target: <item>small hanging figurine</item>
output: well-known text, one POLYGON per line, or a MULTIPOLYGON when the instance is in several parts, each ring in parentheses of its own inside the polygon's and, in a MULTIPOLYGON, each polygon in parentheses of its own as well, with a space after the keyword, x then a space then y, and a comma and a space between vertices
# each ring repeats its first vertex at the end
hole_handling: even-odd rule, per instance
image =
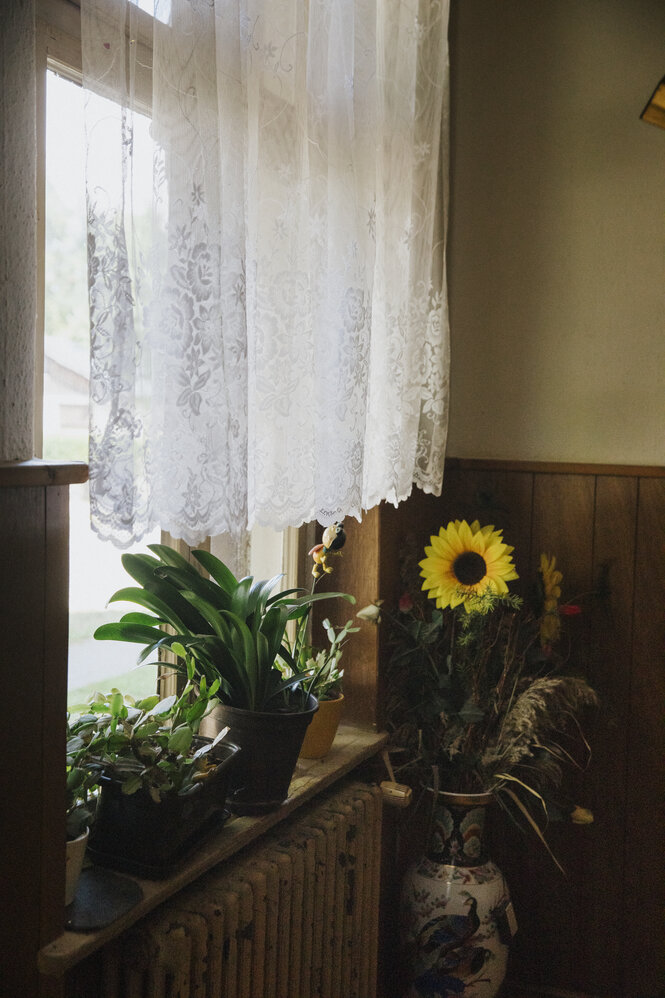
POLYGON ((309 553, 314 562, 312 572, 315 579, 319 578, 322 572, 329 574, 334 570, 328 563, 328 558, 331 553, 339 553, 346 540, 346 535, 342 523, 337 522, 323 530, 322 543, 314 546, 309 553))

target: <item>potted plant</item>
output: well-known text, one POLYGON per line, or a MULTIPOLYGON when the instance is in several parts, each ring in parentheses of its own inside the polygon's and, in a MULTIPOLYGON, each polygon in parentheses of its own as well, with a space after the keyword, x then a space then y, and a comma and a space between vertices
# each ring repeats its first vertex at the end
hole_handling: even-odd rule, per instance
POLYGON ((239 747, 224 739, 227 732, 222 730, 214 740, 197 734, 202 719, 216 702, 217 683, 208 687, 204 678, 197 690, 190 681, 181 694, 160 700, 157 695, 137 701, 114 690, 107 694, 97 693, 71 727, 70 747, 76 754, 77 766, 98 783, 101 789, 88 849, 95 862, 153 878, 167 875, 209 829, 217 828, 228 813, 224 808, 229 778, 239 747))
POLYGON ((508 583, 518 578, 510 547, 494 527, 454 520, 432 537, 419 564, 420 579, 406 579, 407 587, 394 611, 381 603, 358 615, 384 619, 389 649, 386 673, 386 716, 399 778, 421 790, 420 799, 429 801, 424 826, 430 830, 425 851, 406 873, 403 896, 405 964, 410 966, 414 992, 460 993, 477 980, 488 980, 487 998, 498 992, 506 967, 507 943, 514 929, 510 900, 502 875, 486 854, 482 833, 487 806, 496 800, 516 823, 532 833, 549 849, 543 832, 547 821, 560 815, 582 824, 593 819, 590 812, 567 801, 561 787, 564 770, 569 764, 582 769, 590 757, 579 717, 598 700, 583 676, 569 668, 570 647, 558 652, 562 618, 580 613, 580 606, 560 603, 562 575, 553 556, 542 554, 536 583, 528 601, 510 593, 508 583))
POLYGON ((83 865, 90 829, 94 814, 94 799, 93 792, 98 789, 94 776, 80 765, 83 745, 78 737, 72 730, 69 713, 67 713, 66 798, 66 863, 65 906, 69 905, 73 902, 83 865))
POLYGON ((147 612, 125 614, 119 622, 103 625, 94 632, 97 639, 130 641, 144 645, 138 661, 143 663, 162 647, 176 655, 174 670, 184 674, 189 667, 195 682, 216 683, 219 705, 207 725, 230 726, 232 739, 243 749, 233 782, 233 801, 236 811, 264 811, 285 800, 305 730, 318 706, 315 696, 297 691, 308 675, 298 672, 286 636, 288 622, 296 621, 298 635, 314 601, 336 597, 355 602, 350 595, 291 589, 273 593, 281 576, 259 582, 250 577, 238 580, 225 564, 207 551, 191 552, 209 577, 203 577, 195 567, 167 545, 150 545, 151 555, 122 555, 123 566, 140 586, 121 589, 110 600, 135 602, 147 612), (278 666, 278 660, 292 668, 294 674, 286 678, 278 666), (165 624, 175 633, 164 634, 165 624))
MULTIPOLYGON (((305 693, 315 695, 320 707, 307 729, 300 753, 301 758, 316 759, 324 757, 331 747, 340 722, 344 698, 342 687, 344 670, 339 668, 344 647, 350 634, 358 632, 359 628, 353 626, 353 621, 349 620, 342 626, 334 627, 327 618, 322 622, 329 644, 327 648, 319 648, 302 643, 297 658, 292 657, 299 674, 307 674, 301 688, 305 693)), ((288 666, 283 666, 286 676, 294 674, 288 666)))

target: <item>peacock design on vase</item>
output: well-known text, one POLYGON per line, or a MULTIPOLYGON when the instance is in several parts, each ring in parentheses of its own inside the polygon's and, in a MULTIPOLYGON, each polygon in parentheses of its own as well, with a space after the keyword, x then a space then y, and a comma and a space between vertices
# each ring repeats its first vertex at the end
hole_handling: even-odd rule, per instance
POLYGON ((471 998, 495 998, 505 977, 510 938, 514 931, 510 899, 503 875, 486 853, 483 840, 486 807, 494 800, 491 794, 455 794, 440 792, 435 795, 430 833, 425 854, 407 870, 402 892, 402 910, 404 954, 409 976, 408 998, 444 998, 461 995, 471 998))

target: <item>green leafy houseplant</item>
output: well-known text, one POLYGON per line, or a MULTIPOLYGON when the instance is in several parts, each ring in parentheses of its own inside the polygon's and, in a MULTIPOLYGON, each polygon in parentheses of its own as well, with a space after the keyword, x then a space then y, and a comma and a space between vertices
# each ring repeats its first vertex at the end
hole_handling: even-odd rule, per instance
POLYGON ((494 528, 457 521, 440 530, 419 566, 428 598, 412 582, 394 611, 378 604, 360 616, 382 618, 388 628, 389 648, 386 713, 400 780, 430 786, 436 769, 441 789, 465 793, 491 793, 517 823, 530 828, 543 840, 541 831, 548 819, 567 816, 580 823, 592 820, 591 813, 567 800, 561 788, 566 767, 585 767, 590 753, 579 722, 584 710, 596 704, 597 696, 583 677, 570 671, 561 639, 561 620, 580 611, 578 606, 560 605, 562 576, 553 557, 542 555, 537 582, 528 602, 508 592, 508 581, 517 578, 508 547, 494 528))
POLYGON ((284 664, 282 668, 283 674, 288 678, 296 674, 303 675, 302 688, 305 693, 313 694, 319 701, 336 700, 342 693, 344 670, 339 667, 344 648, 349 636, 359 630, 350 619, 342 626, 334 626, 327 618, 321 621, 328 640, 328 646, 323 648, 301 642, 297 655, 291 654, 292 666, 284 664))
POLYGON ((157 695, 136 701, 114 690, 107 694, 96 694, 86 706, 85 712, 70 724, 68 750, 78 769, 100 785, 88 850, 94 861, 145 876, 165 876, 196 843, 208 828, 217 828, 227 813, 225 804, 231 772, 239 748, 225 740, 228 729, 220 731, 215 739, 200 737, 199 725, 216 703, 217 682, 209 686, 203 678, 197 689, 190 680, 181 694, 160 700, 157 695))
MULTIPOLYGON (((138 660, 140 664, 164 648, 175 655, 175 672, 188 674, 199 686, 215 684, 219 703, 205 726, 208 733, 226 725, 231 728, 231 739, 241 750, 233 775, 232 797, 234 809, 254 813, 278 806, 287 796, 304 732, 318 706, 316 698, 300 688, 311 675, 296 668, 311 606, 319 600, 340 597, 355 603, 354 597, 341 593, 317 593, 296 588, 274 593, 281 576, 255 582, 252 576, 238 580, 224 563, 205 550, 191 552, 209 578, 167 545, 150 545, 151 555, 123 555, 123 565, 140 586, 120 589, 110 600, 136 602, 143 610, 125 614, 118 623, 102 625, 95 633, 96 639, 128 641, 144 645, 138 660), (286 630, 291 621, 296 631, 295 645, 291 647, 286 630)), ((339 548, 344 539, 341 525, 335 525, 330 545, 322 545, 325 553, 339 548)))
POLYGON ((216 703, 217 682, 208 688, 204 678, 198 691, 189 682, 180 696, 171 696, 161 700, 157 695, 137 701, 115 690, 107 694, 97 693, 86 706, 86 711, 69 724, 67 753, 73 764, 72 772, 78 774, 84 788, 105 777, 119 784, 123 794, 130 795, 144 789, 156 804, 167 794, 186 794, 195 785, 208 778, 215 771, 214 751, 226 733, 221 732, 216 740, 196 745, 195 741, 201 720, 216 703))
POLYGON ((337 597, 356 602, 349 594, 308 592, 300 589, 291 589, 272 594, 281 576, 265 581, 255 581, 251 576, 238 580, 224 563, 208 552, 200 550, 191 553, 211 578, 206 578, 181 555, 166 545, 149 545, 152 554, 122 555, 122 564, 139 586, 120 589, 109 601, 133 602, 144 609, 140 612, 126 613, 119 622, 102 625, 93 634, 98 640, 120 640, 144 645, 138 661, 144 663, 161 648, 169 649, 176 655, 175 670, 185 675, 190 662, 196 682, 219 683, 217 694, 223 704, 251 711, 280 711, 297 708, 302 701, 292 692, 308 677, 295 667, 300 648, 291 649, 286 638, 287 624, 292 621, 304 622, 315 601, 337 597), (285 677, 277 664, 279 660, 293 671, 290 677, 285 677), (165 635, 163 627, 168 626, 174 633, 165 635))
POLYGON ((95 776, 82 766, 85 746, 74 732, 68 712, 67 719, 66 793, 66 839, 71 840, 78 838, 91 825, 94 815, 95 792, 99 789, 95 776))
POLYGON ((308 672, 313 675, 304 683, 304 689, 315 695, 319 702, 319 709, 307 729, 300 751, 300 757, 306 759, 319 759, 327 755, 334 742, 343 712, 344 696, 342 690, 343 670, 339 667, 344 648, 350 634, 357 632, 359 628, 353 626, 353 621, 348 621, 343 626, 335 627, 327 619, 322 622, 329 642, 328 647, 319 649, 303 644, 297 664, 301 672, 308 672))

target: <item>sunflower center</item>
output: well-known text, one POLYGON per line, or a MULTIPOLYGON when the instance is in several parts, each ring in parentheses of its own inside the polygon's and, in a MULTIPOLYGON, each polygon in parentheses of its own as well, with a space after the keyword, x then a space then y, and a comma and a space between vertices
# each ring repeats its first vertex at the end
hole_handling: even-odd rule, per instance
POLYGON ((486 563, 483 557, 475 551, 465 551, 456 558, 453 564, 453 571, 457 579, 461 584, 469 586, 475 585, 485 577, 487 569, 486 563))

